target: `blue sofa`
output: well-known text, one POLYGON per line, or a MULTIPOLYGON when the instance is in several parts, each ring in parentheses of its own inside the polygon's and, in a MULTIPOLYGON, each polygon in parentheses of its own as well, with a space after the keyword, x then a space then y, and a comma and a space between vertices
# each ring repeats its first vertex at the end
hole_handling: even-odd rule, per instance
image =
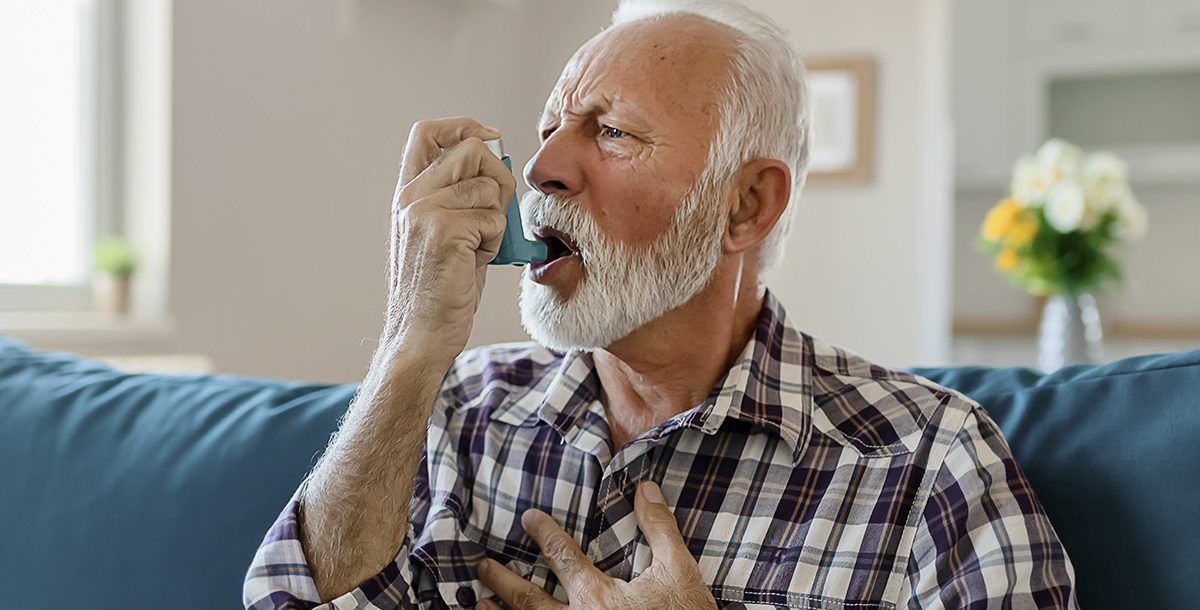
MULTIPOLYGON (((217 375, 132 375, 75 355, 39 352, 0 334, 0 608, 216 609, 240 607, 241 579, 261 537, 324 446, 355 391, 355 385, 323 385, 217 375)), ((1197 608, 1200 601, 1200 350, 1183 353, 1138 357, 1103 366, 1075 366, 1046 377, 1030 369, 946 368, 914 371, 977 399, 1001 425, 1076 565, 1080 604, 1085 608, 1197 608)))

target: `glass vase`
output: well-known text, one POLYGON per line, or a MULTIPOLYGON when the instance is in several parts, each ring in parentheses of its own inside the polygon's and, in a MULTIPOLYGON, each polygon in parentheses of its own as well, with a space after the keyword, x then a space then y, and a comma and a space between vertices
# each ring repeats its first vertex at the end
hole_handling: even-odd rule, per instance
POLYGON ((1038 333, 1038 365, 1043 372, 1050 373, 1064 366, 1083 363, 1099 363, 1103 357, 1103 336, 1099 311, 1094 296, 1087 292, 1076 295, 1054 295, 1048 298, 1044 305, 1038 333))

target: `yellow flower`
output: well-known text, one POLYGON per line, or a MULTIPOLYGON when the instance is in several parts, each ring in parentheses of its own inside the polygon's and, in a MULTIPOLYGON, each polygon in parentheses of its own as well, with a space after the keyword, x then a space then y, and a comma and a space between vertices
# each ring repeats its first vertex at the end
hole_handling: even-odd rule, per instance
POLYGON ((997 241, 1005 236, 1013 222, 1022 211, 1020 204, 1012 198, 1006 198, 1000 202, 989 211, 981 228, 982 237, 989 241, 997 241))
POLYGON ((1012 248, 1019 248, 1031 242, 1038 232, 1038 223, 1029 213, 1021 213, 1019 217, 1012 222, 1005 237, 1005 243, 1012 248))
POLYGON ((1019 261, 1018 253, 1010 248, 1005 248, 996 257, 995 262, 997 269, 1003 272, 1007 272, 1013 270, 1017 265, 1019 261))

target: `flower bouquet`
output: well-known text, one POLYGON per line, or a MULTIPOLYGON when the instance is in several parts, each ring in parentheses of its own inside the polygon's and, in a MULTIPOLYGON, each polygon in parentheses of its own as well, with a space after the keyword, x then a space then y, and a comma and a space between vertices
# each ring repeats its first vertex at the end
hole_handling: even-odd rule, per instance
POLYGON ((1148 216, 1129 188, 1127 164, 1110 152, 1097 152, 1085 157, 1078 147, 1059 139, 1050 139, 1032 156, 1023 157, 1016 162, 1009 196, 995 205, 985 217, 977 244, 980 250, 994 257, 995 266, 1014 283, 1033 295, 1045 297, 1038 334, 1038 358, 1041 369, 1048 373, 1068 364, 1099 361, 1102 357, 1102 330, 1093 291, 1099 290, 1108 281, 1121 282, 1121 270, 1111 251, 1116 244, 1145 236, 1148 216))
POLYGON ((1147 213, 1129 188, 1127 164, 1110 152, 1096 152, 1085 157, 1077 146, 1059 139, 1050 139, 1032 156, 1024 156, 1016 162, 1009 196, 996 204, 988 213, 982 225, 977 245, 980 250, 994 257, 995 266, 1015 284, 1032 294, 1040 296, 1075 296, 1097 290, 1108 281, 1121 281, 1120 267, 1110 253, 1114 244, 1143 237, 1147 229, 1147 213))

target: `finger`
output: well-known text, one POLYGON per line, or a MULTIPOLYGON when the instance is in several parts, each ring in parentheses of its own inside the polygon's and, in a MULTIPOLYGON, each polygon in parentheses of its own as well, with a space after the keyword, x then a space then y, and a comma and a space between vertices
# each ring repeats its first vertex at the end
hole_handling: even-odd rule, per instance
POLYGON ((499 185, 504 204, 512 197, 516 187, 515 177, 498 157, 488 149, 481 139, 472 137, 465 140, 449 150, 418 175, 407 188, 422 192, 436 190, 478 176, 489 177, 499 185))
POLYGON ((526 531, 537 543, 549 566, 573 597, 594 578, 602 575, 584 554, 577 543, 548 515, 540 510, 529 509, 522 516, 522 523, 526 531))
POLYGON ((566 607, 546 592, 513 572, 506 567, 491 559, 486 559, 477 566, 478 579, 515 610, 550 610, 566 607))
POLYGON ((640 484, 635 499, 635 514, 638 525, 651 547, 654 562, 664 562, 670 565, 683 562, 694 565, 695 561, 679 531, 675 517, 667 505, 658 485, 652 482, 640 484))
POLYGON ((498 130, 485 126, 471 118, 462 116, 435 120, 419 121, 412 126, 401 163, 400 184, 406 184, 418 175, 438 157, 443 149, 451 148, 467 138, 494 139, 502 135, 498 130))
POLYGON ((477 253, 477 267, 491 261, 498 253, 506 225, 506 217, 501 211, 494 209, 447 209, 444 202, 439 202, 435 196, 414 203, 407 212, 429 237, 442 246, 461 246, 477 253))
POLYGON ((479 176, 455 183, 425 195, 406 206, 415 210, 431 207, 453 210, 464 210, 477 209, 504 212, 504 207, 499 204, 500 189, 494 180, 488 177, 479 176))
POLYGON ((503 235, 506 227, 506 219, 505 215, 495 210, 474 210, 466 214, 473 225, 474 229, 479 236, 479 242, 476 248, 476 267, 479 268, 487 265, 497 256, 503 239, 503 235))
POLYGON ((477 177, 455 183, 446 188, 455 195, 461 207, 498 210, 503 210, 500 200, 500 187, 491 177, 477 176, 477 177))

